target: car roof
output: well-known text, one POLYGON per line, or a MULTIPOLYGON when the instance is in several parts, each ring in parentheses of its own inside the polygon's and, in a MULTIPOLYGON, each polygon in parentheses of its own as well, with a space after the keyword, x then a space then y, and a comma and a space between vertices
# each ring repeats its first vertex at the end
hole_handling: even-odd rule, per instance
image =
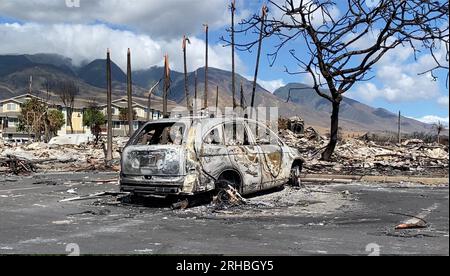
POLYGON ((244 121, 258 124, 265 125, 255 120, 242 117, 223 116, 221 117, 190 117, 170 118, 166 118, 155 121, 151 121, 146 123, 144 127, 148 125, 154 124, 175 123, 182 123, 188 125, 192 123, 201 123, 202 125, 203 132, 207 131, 218 125, 235 121, 240 122, 244 121))

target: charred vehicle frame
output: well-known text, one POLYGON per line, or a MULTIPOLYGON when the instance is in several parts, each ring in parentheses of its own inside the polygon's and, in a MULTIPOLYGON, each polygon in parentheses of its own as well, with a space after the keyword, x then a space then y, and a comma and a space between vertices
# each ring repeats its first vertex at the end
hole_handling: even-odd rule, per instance
POLYGON ((214 118, 190 118, 164 119, 144 124, 131 138, 122 153, 120 184, 121 191, 141 196, 191 195, 214 191, 230 184, 244 195, 281 186, 289 182, 294 185, 299 185, 300 172, 304 161, 297 150, 286 145, 273 131, 263 124, 254 120, 243 118, 228 117, 214 118))

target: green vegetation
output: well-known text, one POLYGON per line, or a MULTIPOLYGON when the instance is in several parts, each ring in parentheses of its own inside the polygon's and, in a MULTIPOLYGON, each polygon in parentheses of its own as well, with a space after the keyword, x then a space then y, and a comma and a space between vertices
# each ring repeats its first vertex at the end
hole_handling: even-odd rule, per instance
POLYGON ((33 134, 38 141, 42 141, 42 137, 43 133, 45 137, 44 141, 49 141, 52 137, 56 136, 57 132, 65 123, 64 115, 61 111, 54 109, 49 109, 48 105, 44 102, 37 98, 32 98, 24 103, 21 109, 21 113, 19 116, 19 123, 18 130, 29 133, 30 135, 33 134))
POLYGON ((98 107, 94 106, 92 106, 85 111, 83 119, 83 124, 88 127, 90 127, 90 129, 92 133, 95 137, 95 144, 97 144, 99 140, 101 132, 101 126, 105 124, 106 123, 106 119, 104 114, 100 111, 98 107))

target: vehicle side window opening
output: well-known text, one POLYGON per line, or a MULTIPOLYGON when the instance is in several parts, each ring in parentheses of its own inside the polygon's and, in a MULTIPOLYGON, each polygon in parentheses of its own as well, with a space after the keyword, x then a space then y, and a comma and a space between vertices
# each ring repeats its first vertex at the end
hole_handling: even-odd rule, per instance
POLYGON ((254 136, 257 144, 266 144, 279 145, 279 140, 278 138, 269 128, 262 125, 250 122, 248 125, 250 129, 250 130, 254 136))
POLYGON ((210 131, 205 138, 205 143, 209 144, 218 145, 223 144, 223 142, 222 138, 220 134, 220 130, 219 127, 217 127, 210 131))
POLYGON ((183 141, 184 126, 179 124, 171 123, 165 124, 150 124, 143 128, 140 133, 136 135, 131 144, 138 145, 181 145, 183 141))
POLYGON ((231 123, 226 123, 224 126, 224 132, 225 144, 228 145, 250 145, 249 137, 246 129, 245 128, 244 124, 235 122, 231 123))

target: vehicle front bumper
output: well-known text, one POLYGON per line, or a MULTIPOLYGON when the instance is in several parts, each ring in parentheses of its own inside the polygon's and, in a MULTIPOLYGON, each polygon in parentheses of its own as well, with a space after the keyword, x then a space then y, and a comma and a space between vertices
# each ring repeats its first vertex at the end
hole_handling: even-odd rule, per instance
POLYGON ((150 195, 190 195, 194 194, 195 186, 189 181, 190 177, 182 176, 166 177, 168 176, 127 176, 121 175, 119 183, 120 185, 120 190, 123 192, 129 192, 133 194, 150 195))

